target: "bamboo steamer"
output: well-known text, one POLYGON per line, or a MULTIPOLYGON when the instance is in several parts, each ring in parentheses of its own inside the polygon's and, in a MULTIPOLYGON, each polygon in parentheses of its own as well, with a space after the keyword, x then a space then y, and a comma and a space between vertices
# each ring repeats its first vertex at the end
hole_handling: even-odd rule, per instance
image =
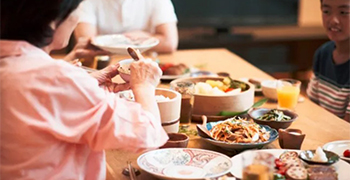
MULTIPOLYGON (((201 115, 207 115, 209 121, 224 119, 228 117, 220 116, 217 115, 222 111, 242 112, 251 108, 254 103, 254 86, 248 82, 239 81, 247 84, 249 89, 238 94, 233 95, 227 94, 229 95, 208 95, 194 94, 194 101, 192 115, 192 120, 198 120, 201 115)), ((201 82, 205 82, 207 80, 213 80, 222 81, 225 77, 215 77, 203 76, 201 77, 196 77, 182 78, 174 80, 173 82, 177 82, 188 81, 195 83, 201 82)), ((238 81, 240 80, 236 80, 234 81, 238 81)))

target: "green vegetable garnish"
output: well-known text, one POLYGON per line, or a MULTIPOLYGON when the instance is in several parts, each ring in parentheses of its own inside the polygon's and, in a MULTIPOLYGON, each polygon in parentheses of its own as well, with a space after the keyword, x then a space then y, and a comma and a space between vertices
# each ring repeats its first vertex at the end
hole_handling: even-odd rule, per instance
POLYGON ((275 121, 286 121, 291 119, 291 117, 284 114, 283 111, 277 110, 278 109, 273 109, 263 115, 257 118, 258 120, 275 121))

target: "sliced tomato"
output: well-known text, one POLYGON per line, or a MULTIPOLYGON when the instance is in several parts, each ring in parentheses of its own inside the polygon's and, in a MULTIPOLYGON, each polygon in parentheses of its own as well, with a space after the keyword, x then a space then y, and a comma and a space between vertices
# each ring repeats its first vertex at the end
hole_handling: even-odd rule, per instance
POLYGON ((287 167, 283 166, 281 166, 278 171, 278 174, 285 175, 285 174, 288 169, 287 167))
POLYGON ((165 63, 167 64, 161 64, 160 67, 162 71, 164 71, 169 68, 173 66, 174 66, 174 65, 170 63, 165 63))
POLYGON ((343 152, 343 156, 346 157, 350 157, 350 149, 347 149, 343 152))
POLYGON ((233 90, 233 88, 229 88, 224 91, 224 92, 228 92, 233 90))
POLYGON ((275 164, 278 169, 281 167, 284 167, 285 165, 286 164, 281 161, 279 161, 281 160, 277 158, 276 160, 275 158, 275 164))

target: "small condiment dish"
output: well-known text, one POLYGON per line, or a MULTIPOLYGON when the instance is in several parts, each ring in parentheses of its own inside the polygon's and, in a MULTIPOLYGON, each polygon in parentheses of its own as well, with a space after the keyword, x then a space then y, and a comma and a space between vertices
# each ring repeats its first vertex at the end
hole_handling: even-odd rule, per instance
POLYGON ((279 144, 282 149, 301 149, 301 146, 306 135, 302 133, 303 132, 299 129, 280 129, 278 130, 279 136, 279 144))
POLYGON ((265 108, 251 108, 248 112, 249 115, 256 123, 264 125, 267 125, 274 129, 278 130, 279 129, 285 129, 289 127, 298 117, 299 116, 295 113, 291 111, 287 110, 282 110, 278 109, 278 111, 282 111, 284 115, 291 117, 291 119, 289 120, 278 121, 270 120, 263 120, 257 119, 260 117, 272 110, 273 109, 265 108))
POLYGON ((303 150, 305 151, 301 151, 299 155, 300 159, 301 159, 308 164, 328 165, 331 165, 335 163, 339 160, 339 156, 336 154, 330 151, 323 150, 326 155, 326 156, 328 160, 327 162, 321 162, 312 160, 312 159, 315 154, 316 150, 303 150))
POLYGON ((188 136, 182 133, 169 133, 168 136, 169 136, 169 140, 161 147, 159 148, 186 148, 188 144, 189 138, 188 136))
POLYGON ((126 82, 129 82, 130 80, 130 64, 135 61, 132 59, 124 59, 126 60, 122 60, 118 62, 120 66, 118 69, 120 77, 126 82))

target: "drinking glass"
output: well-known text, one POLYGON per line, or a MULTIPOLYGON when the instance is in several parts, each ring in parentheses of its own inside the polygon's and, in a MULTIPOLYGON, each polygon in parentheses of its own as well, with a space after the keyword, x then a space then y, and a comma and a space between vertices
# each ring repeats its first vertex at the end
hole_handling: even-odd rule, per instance
POLYGON ((180 126, 187 128, 190 126, 192 113, 194 97, 193 95, 195 90, 195 86, 193 82, 185 81, 181 82, 171 82, 170 85, 170 89, 174 90, 178 92, 182 95, 181 105, 180 122, 180 126))
POLYGON ((275 157, 272 154, 265 152, 246 151, 242 153, 241 158, 242 156, 243 173, 242 180, 273 180, 273 176, 274 164, 275 157))
POLYGON ((300 90, 301 82, 297 80, 293 79, 279 79, 277 85, 277 92, 278 108, 281 109, 295 110, 295 108, 297 104, 300 92, 300 90))

